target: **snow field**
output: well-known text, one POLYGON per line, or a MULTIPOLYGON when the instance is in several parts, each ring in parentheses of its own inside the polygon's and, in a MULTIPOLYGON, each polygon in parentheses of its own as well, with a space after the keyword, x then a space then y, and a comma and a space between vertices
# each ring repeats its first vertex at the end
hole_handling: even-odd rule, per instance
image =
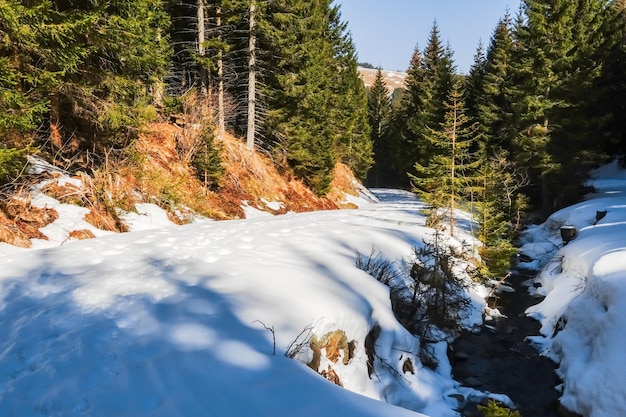
MULTIPOLYGON (((90 228, 81 223, 84 212, 44 199, 40 203, 56 208, 62 215, 44 231, 51 239, 35 243, 35 250, 17 250, 0 245, 0 415, 39 416, 287 416, 400 416, 419 415, 411 410, 438 417, 455 416, 456 401, 449 395, 469 391, 453 381, 445 364, 445 345, 439 351, 443 365, 437 373, 422 366, 418 357, 419 341, 399 324, 391 311, 388 289, 355 266, 356 251, 367 255, 374 248, 400 267, 432 231, 424 226, 421 203, 408 193, 381 190, 382 203, 366 204, 360 209, 258 217, 237 221, 201 221, 175 228, 154 206, 144 205, 125 217, 135 231, 120 235, 94 232, 99 238, 68 242, 67 235, 72 228, 90 228), (345 390, 329 382, 301 363, 284 357, 283 353, 308 327, 318 337, 339 329, 356 345, 349 363, 321 361, 338 376, 345 390), (382 330, 375 343, 376 359, 374 376, 368 376, 365 338, 376 325, 382 330), (413 363, 414 373, 401 371, 407 358, 413 363)), ((312 355, 307 346, 296 357, 306 362, 312 355)))

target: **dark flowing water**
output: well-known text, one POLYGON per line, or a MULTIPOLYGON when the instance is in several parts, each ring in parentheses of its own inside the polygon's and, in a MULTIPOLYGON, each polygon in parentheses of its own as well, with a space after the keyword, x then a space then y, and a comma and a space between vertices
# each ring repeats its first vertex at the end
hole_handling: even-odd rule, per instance
MULTIPOLYGON (((453 373, 456 380, 484 391, 506 394, 514 401, 523 417, 558 417, 558 393, 553 388, 560 383, 555 373, 555 364, 550 360, 540 355, 538 351, 525 340, 527 336, 539 334, 539 323, 525 316, 524 311, 531 305, 540 301, 530 296, 522 283, 529 278, 516 273, 507 280, 506 284, 516 289, 514 293, 499 293, 495 303, 504 316, 489 323, 496 329, 484 329, 478 333, 465 333, 454 343, 451 355, 453 373)), ((464 416, 482 415, 475 412, 475 404, 462 411, 464 416)))

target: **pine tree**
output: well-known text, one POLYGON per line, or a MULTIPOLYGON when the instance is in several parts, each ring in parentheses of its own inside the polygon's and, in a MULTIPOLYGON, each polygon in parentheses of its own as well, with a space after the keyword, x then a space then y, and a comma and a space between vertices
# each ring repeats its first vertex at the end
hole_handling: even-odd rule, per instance
POLYGON ((335 71, 334 82, 331 82, 331 93, 334 98, 330 101, 329 116, 329 122, 334 131, 335 151, 339 160, 347 165, 359 179, 364 179, 373 163, 373 148, 368 121, 368 96, 363 82, 359 74, 356 50, 350 34, 347 29, 347 23, 342 21, 339 6, 331 6, 329 19, 330 33, 329 41, 333 49, 331 64, 335 71))
POLYGON ((385 83, 381 68, 378 68, 374 82, 369 91, 368 98, 369 122, 371 129, 371 138, 373 146, 375 158, 375 162, 369 183, 376 187, 379 186, 383 169, 390 164, 389 147, 387 141, 387 132, 391 111, 391 100, 388 88, 385 83))
POLYGON ((448 98, 444 104, 447 111, 439 130, 431 129, 425 138, 436 152, 427 164, 415 163, 416 175, 410 175, 415 190, 432 208, 432 214, 437 219, 447 216, 450 233, 454 234, 454 212, 461 202, 467 199, 467 194, 473 185, 473 171, 478 165, 478 161, 471 153, 476 127, 472 125, 465 114, 465 110, 460 82, 456 81, 453 85, 448 98))
POLYGON ((508 13, 497 25, 490 42, 485 62, 484 75, 482 87, 482 100, 477 109, 477 118, 485 137, 482 145, 485 155, 491 156, 503 149, 509 149, 512 138, 515 134, 512 118, 512 105, 510 95, 507 90, 512 78, 510 72, 513 49, 513 41, 511 35, 511 21, 508 13))
POLYGON ((515 52, 514 78, 518 87, 513 99, 515 115, 519 134, 513 139, 514 157, 529 166, 535 184, 540 184, 540 188, 534 190, 535 199, 542 203, 542 212, 547 214, 567 201, 570 195, 579 193, 578 187, 565 187, 560 176, 565 173, 571 184, 579 184, 590 156, 588 139, 577 134, 580 126, 574 119, 586 118, 583 112, 573 117, 592 93, 589 88, 598 72, 598 62, 593 62, 587 45, 596 45, 596 28, 603 14, 603 0, 594 1, 560 0, 556 1, 538 0, 523 1, 523 9, 526 20, 518 26, 516 35, 524 49, 515 52))
POLYGON ((432 142, 425 138, 430 134, 430 130, 440 130, 446 120, 448 109, 446 105, 457 79, 451 51, 449 47, 444 47, 441 41, 439 29, 435 21, 430 33, 428 43, 423 53, 422 68, 420 72, 422 76, 419 82, 420 97, 415 105, 417 115, 408 119, 408 130, 412 133, 417 145, 415 149, 417 153, 413 162, 424 166, 433 156, 437 154, 437 150, 432 148, 432 142))
POLYGON ((469 74, 465 77, 464 88, 465 93, 464 100, 467 110, 467 116, 474 121, 478 121, 478 109, 480 105, 483 105, 484 98, 483 87, 486 69, 486 60, 484 48, 482 41, 480 41, 477 47, 472 66, 470 67, 469 74))
POLYGON ((405 81, 406 90, 400 96, 400 104, 392 110, 388 139, 388 153, 390 157, 390 163, 384 167, 386 172, 382 175, 389 184, 405 186, 409 185, 407 173, 413 173, 413 167, 424 147, 421 139, 426 129, 425 114, 426 105, 432 98, 432 94, 428 87, 428 74, 423 62, 419 45, 416 45, 410 63, 405 81))
POLYGON ((88 3, 46 2, 30 6, 23 17, 27 26, 40 28, 36 32, 36 48, 23 48, 22 55, 28 69, 30 80, 38 80, 31 87, 48 100, 48 126, 52 143, 60 147, 71 138, 78 147, 91 148, 125 145, 146 117, 154 116, 157 112, 151 108, 151 89, 161 82, 167 68, 169 56, 164 29, 169 20, 162 10, 160 0, 142 0, 131 3, 123 1, 96 1, 88 3))

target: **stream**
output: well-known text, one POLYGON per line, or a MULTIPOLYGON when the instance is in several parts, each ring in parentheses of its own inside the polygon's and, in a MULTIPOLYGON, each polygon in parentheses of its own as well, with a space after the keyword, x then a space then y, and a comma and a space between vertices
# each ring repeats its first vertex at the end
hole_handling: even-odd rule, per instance
MULTIPOLYGON (((531 305, 540 301, 532 297, 522 283, 533 276, 523 275, 525 271, 516 271, 505 283, 516 291, 498 293, 494 304, 504 316, 489 322, 477 333, 465 332, 452 344, 451 361, 454 378, 465 385, 484 391, 507 394, 517 406, 523 417, 559 417, 558 392, 553 388, 561 382, 555 374, 556 364, 539 354, 538 350, 524 340, 527 336, 539 334, 539 322, 525 316, 524 311, 531 305)), ((476 409, 476 404, 468 404, 461 412, 464 417, 483 416, 476 409)))

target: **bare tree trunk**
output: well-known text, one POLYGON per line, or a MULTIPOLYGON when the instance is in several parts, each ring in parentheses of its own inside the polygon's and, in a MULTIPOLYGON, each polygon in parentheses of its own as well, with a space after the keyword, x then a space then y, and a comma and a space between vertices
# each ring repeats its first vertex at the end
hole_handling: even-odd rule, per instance
POLYGON ((255 115, 256 91, 255 52, 255 46, 256 40, 254 31, 255 27, 255 15, 256 9, 255 4, 255 0, 251 0, 249 15, 249 67, 248 90, 248 104, 247 127, 247 138, 246 145, 249 150, 254 150, 255 134, 255 115))
POLYGON ((456 149, 457 127, 457 102, 455 98, 453 105, 453 126, 451 134, 452 145, 451 166, 451 187, 449 209, 450 236, 454 236, 454 220, 455 198, 456 191, 455 187, 456 175, 456 149))
MULTIPOLYGON (((205 54, 205 9, 204 0, 197 0, 197 13, 198 51, 199 56, 203 57, 205 54)), ((201 93, 206 96, 207 90, 207 81, 206 72, 201 63, 200 68, 200 81, 201 93)))
MULTIPOLYGON (((225 131, 224 91, 223 74, 223 53, 220 47, 218 54, 217 66, 218 84, 218 139, 222 139, 224 135, 225 131)), ((221 6, 216 9, 216 16, 217 14, 216 22, 218 31, 221 31, 221 6)), ((221 32, 219 32, 219 37, 221 41, 221 32)))

